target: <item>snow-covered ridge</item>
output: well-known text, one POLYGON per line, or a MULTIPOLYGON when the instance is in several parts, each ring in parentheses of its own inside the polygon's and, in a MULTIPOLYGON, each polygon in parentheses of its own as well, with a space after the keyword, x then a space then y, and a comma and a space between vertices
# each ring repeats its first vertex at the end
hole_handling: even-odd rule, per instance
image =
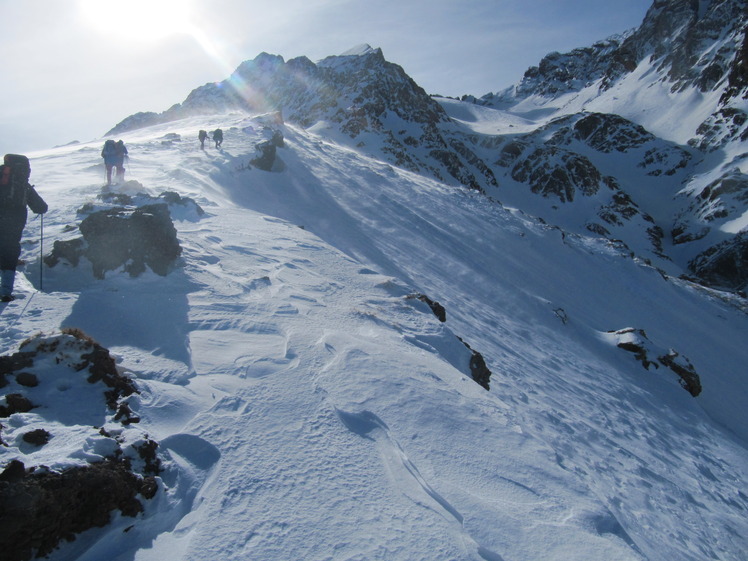
MULTIPOLYGON (((153 478, 137 498, 143 509, 113 509, 109 525, 89 529, 51 554, 50 561, 147 561, 204 559, 440 561, 556 560, 742 561, 748 546, 748 415, 746 299, 733 291, 741 287, 740 249, 746 247, 746 158, 739 113, 745 110, 735 64, 705 93, 697 83, 719 52, 727 65, 733 23, 716 16, 745 2, 656 0, 641 30, 600 44, 601 60, 582 52, 580 60, 612 67, 581 88, 494 105, 430 97, 377 49, 364 48, 316 62, 264 54, 241 65, 227 81, 196 88, 184 102, 160 114, 137 114, 116 129, 130 148, 129 183, 104 190, 99 144, 76 144, 32 155, 32 180, 49 204, 42 252, 40 219, 27 225, 15 302, 0 307, 0 363, 9 384, 0 389, 0 496, 28 469, 56 476, 122 455, 134 461, 135 475, 153 478), (87 258, 47 267, 41 258, 55 242, 75 239, 89 210, 156 200, 165 191, 194 200, 205 213, 168 208, 181 250, 173 268, 130 276, 127 262, 97 279, 87 258), (51 355, 34 364, 35 390, 25 372, 7 373, 8 358, 24 340, 69 341, 59 330, 72 328, 91 337, 116 360, 116 368, 137 390, 117 402, 128 406, 128 427, 115 426, 112 409, 89 398, 96 389, 51 355), (641 49, 662 49, 630 70, 619 48, 638 35, 641 49), (224 150, 198 149, 197 130, 225 130, 224 150), (704 58, 669 78, 671 52, 704 54, 704 58), (158 473, 148 473, 135 446, 155 442, 158 473), (473 379, 474 350, 492 372, 488 390, 473 379), (258 150, 279 133, 272 165, 257 166, 258 150), (712 286, 733 282, 732 292, 706 288, 690 277, 689 261, 712 286), (91 416, 82 423, 60 403, 60 396, 91 416), (444 305, 446 322, 436 317, 428 301, 444 305), (711 276, 721 270, 737 271, 732 280, 711 276)), ((0 550, 11 529, 0 508, 0 550)), ((564 56, 548 61, 553 72, 564 70, 564 56)), ((81 354, 67 352, 72 365, 82 364, 81 354)))
MULTIPOLYGON (((662 276, 600 238, 571 234, 487 200, 484 195, 399 168, 296 126, 284 124, 279 171, 265 172, 249 164, 265 137, 267 120, 236 114, 187 119, 123 134, 132 156, 128 174, 152 196, 171 190, 198 202, 205 215, 172 216, 183 251, 180 265, 164 277, 147 272, 136 279, 116 270, 97 281, 86 263, 44 269, 44 292, 22 282, 18 301, 0 310, 4 324, 0 340, 6 353, 36 332, 76 326, 109 349, 139 391, 129 402, 141 421, 132 427, 159 443, 158 492, 134 518, 117 515, 110 526, 90 530, 52 555, 51 560, 241 558, 368 559, 394 561, 420 559, 632 559, 701 561, 705 556, 737 561, 746 547, 746 433, 744 367, 746 317, 740 299, 662 276), (639 332, 653 358, 674 353, 697 371, 703 391, 694 399, 671 370, 644 366, 614 334, 639 332), (469 353, 457 336, 481 353, 493 373, 489 392, 469 378, 469 353), (224 151, 198 149, 197 130, 225 129, 224 151), (425 294, 445 306, 444 324, 413 294, 425 294)), ((46 244, 74 235, 80 208, 102 194, 99 146, 82 144, 35 155, 31 175, 51 209, 45 220, 46 244)), ((26 448, 15 436, 43 427, 61 444, 71 429, 40 416, 16 413, 7 420, 14 437, 0 451, 0 462, 22 458, 29 467, 46 448, 26 448)), ((39 222, 31 221, 23 251, 29 281, 39 272, 39 222)), ((72 448, 49 467, 88 461, 72 448)))

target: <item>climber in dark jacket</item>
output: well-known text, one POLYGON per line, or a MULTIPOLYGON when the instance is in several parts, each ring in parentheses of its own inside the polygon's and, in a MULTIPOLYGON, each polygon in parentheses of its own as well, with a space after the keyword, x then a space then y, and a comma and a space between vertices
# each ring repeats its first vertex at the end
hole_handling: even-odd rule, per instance
POLYGON ((215 142, 215 147, 220 149, 223 141, 223 131, 219 128, 213 132, 212 138, 215 142))
POLYGON ((0 169, 0 301, 7 302, 14 300, 12 293, 15 280, 16 269, 21 251, 20 241, 27 219, 27 207, 37 214, 42 214, 48 211, 47 204, 29 183, 30 171, 29 159, 25 156, 12 154, 5 154, 4 163, 0 169))

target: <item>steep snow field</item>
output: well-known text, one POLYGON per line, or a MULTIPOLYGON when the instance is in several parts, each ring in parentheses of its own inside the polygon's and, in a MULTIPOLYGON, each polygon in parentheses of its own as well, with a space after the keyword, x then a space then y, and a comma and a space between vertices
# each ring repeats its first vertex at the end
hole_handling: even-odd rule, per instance
MULTIPOLYGON (((94 279, 87 264, 44 269, 43 290, 39 290, 39 218, 28 222, 23 255, 27 262, 19 300, 1 308, 1 350, 12 353, 26 337, 65 326, 78 327, 113 352, 141 390, 132 407, 142 418, 139 428, 158 441, 165 467, 159 492, 136 521, 118 516, 109 527, 91 530, 53 554, 52 561, 244 559, 365 560, 742 560, 748 548, 748 384, 746 380, 748 319, 740 301, 659 274, 599 239, 568 235, 470 191, 447 186, 376 161, 289 125, 274 173, 246 166, 264 134, 261 121, 238 114, 174 122, 123 136, 131 153, 128 175, 154 196, 168 189, 196 199, 207 215, 172 212, 184 252, 177 268, 166 277, 109 272, 102 282, 94 279), (653 347, 685 356, 701 376, 703 393, 694 399, 665 368, 647 370, 607 332, 626 328, 642 329, 653 347), (493 373, 490 392, 469 379, 469 352, 457 336, 483 355, 493 373), (198 149, 197 129, 225 130, 224 151, 198 149), (440 323, 425 303, 407 296, 420 292, 446 306, 447 323, 440 323)), ((101 193, 104 174, 97 142, 32 154, 32 180, 52 208, 45 218, 45 252, 55 239, 65 239, 80 207, 101 193)), ((78 452, 62 444, 75 440, 75 430, 34 411, 12 416, 3 432, 0 466, 15 458, 56 468, 83 463, 97 451, 78 452), (18 444, 20 431, 45 426, 54 439, 35 452, 18 444)), ((79 396, 64 395, 72 406, 79 396)))
MULTIPOLYGON (((718 106, 721 90, 705 93, 692 86, 680 91, 672 91, 672 82, 663 78, 662 74, 650 60, 644 60, 632 71, 608 88, 603 88, 601 79, 578 91, 572 91, 553 97, 532 95, 513 103, 505 102, 499 106, 515 118, 537 121, 548 121, 557 117, 585 111, 617 114, 640 125, 660 138, 684 145, 692 138, 699 127, 718 106)), ((748 105, 744 102, 737 102, 742 109, 748 105)))

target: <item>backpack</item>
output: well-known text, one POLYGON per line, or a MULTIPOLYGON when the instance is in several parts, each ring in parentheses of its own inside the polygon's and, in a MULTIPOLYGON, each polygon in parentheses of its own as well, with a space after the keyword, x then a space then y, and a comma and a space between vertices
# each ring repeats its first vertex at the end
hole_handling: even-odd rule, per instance
POLYGON ((116 143, 113 139, 109 139, 105 141, 104 146, 102 150, 102 157, 110 156, 116 154, 116 143))
POLYGON ((6 154, 4 158, 4 162, 0 167, 0 208, 14 208, 18 209, 25 208, 27 201, 27 192, 28 182, 30 175, 30 163, 26 156, 14 154, 6 154))

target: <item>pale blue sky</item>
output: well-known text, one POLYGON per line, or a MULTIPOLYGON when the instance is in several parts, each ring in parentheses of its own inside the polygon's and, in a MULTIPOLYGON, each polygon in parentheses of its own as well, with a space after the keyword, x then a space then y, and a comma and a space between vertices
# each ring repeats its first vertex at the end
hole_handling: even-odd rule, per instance
POLYGON ((3 85, 0 89, 0 153, 33 151, 76 140, 85 141, 98 138, 123 118, 138 111, 162 111, 184 99, 194 87, 226 78, 237 65, 263 51, 289 58, 304 55, 315 61, 363 43, 382 48, 386 59, 403 67, 427 92, 453 96, 494 92, 516 83, 527 69, 551 51, 566 52, 639 25, 653 0, 275 0, 140 0, 95 0, 112 8, 105 21, 88 19, 82 9, 85 0, 0 0, 3 31, 0 35, 0 58, 3 62, 3 85), (153 32, 146 20, 158 20, 160 29, 178 25, 183 14, 189 15, 190 33, 172 31, 159 38, 142 39, 153 32), (155 11, 151 17, 140 12, 144 9, 155 10, 161 5, 172 13, 165 19, 155 11))

